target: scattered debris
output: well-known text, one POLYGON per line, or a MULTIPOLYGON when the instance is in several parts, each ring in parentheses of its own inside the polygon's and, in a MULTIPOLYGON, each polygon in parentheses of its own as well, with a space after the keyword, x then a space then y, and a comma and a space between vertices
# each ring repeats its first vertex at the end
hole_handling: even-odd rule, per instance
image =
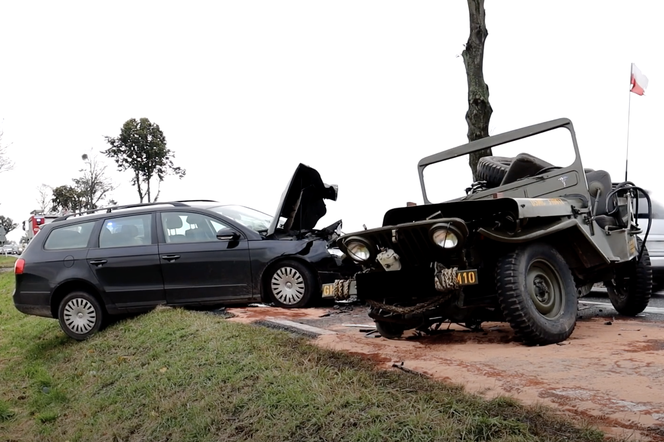
POLYGON ((401 364, 392 363, 392 367, 399 369, 410 374, 411 374, 424 377, 429 378, 430 376, 426 374, 403 366, 403 362, 401 362, 401 364))
POLYGON ((223 307, 210 311, 207 313, 215 315, 220 316, 226 319, 235 317, 236 315, 233 313, 227 311, 226 307, 223 307))
POLYGON ((612 325, 613 322, 611 321, 607 321, 603 324, 606 325, 612 325))
POLYGON ((252 303, 247 305, 249 306, 247 307, 272 307, 272 305, 270 305, 262 303, 252 303))
POLYGON ((374 329, 375 327, 374 325, 368 324, 342 324, 342 326, 347 327, 352 327, 369 328, 374 329))

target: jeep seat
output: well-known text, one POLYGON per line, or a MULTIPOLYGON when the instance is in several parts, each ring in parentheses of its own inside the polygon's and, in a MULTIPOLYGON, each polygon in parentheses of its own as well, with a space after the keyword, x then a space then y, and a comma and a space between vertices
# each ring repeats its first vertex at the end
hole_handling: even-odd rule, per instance
POLYGON ((608 214, 607 200, 607 196, 612 190, 612 182, 609 173, 603 170, 594 170, 586 173, 586 177, 591 200, 591 207, 595 221, 602 229, 616 227, 617 223, 616 219, 608 214))
POLYGON ((543 169, 549 167, 553 167, 553 165, 541 159, 526 153, 521 153, 515 157, 501 183, 501 185, 512 183, 520 179, 536 175, 543 169))

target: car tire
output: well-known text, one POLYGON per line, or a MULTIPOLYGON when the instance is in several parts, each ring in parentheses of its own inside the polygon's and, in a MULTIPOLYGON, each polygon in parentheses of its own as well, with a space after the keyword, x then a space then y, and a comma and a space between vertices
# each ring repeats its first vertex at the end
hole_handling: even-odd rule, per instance
POLYGON ((102 324, 104 320, 104 312, 99 302, 94 296, 82 291, 77 291, 69 294, 61 301, 58 311, 58 317, 61 328, 67 335, 76 340, 81 341, 87 339, 101 329, 102 324))
POLYGON ((639 261, 635 259, 627 264, 627 266, 619 271, 614 280, 605 283, 610 301, 617 312, 622 315, 629 316, 635 316, 644 311, 648 304, 652 295, 653 288, 652 271, 650 259, 648 251, 641 239, 637 237, 637 247, 639 251, 643 246, 643 252, 639 261))
POLYGON ((287 308, 299 308, 307 306, 314 301, 316 297, 317 292, 320 298, 319 284, 310 270, 303 264, 294 260, 286 260, 278 263, 268 271, 265 280, 265 286, 271 300, 277 306, 287 308))
POLYGON ((486 181, 488 187, 496 187, 500 185, 508 170, 513 158, 509 157, 491 156, 487 156, 479 159, 478 163, 476 176, 478 181, 486 181))
POLYGON ((383 321, 375 321, 376 330, 381 336, 387 339, 398 339, 402 336, 405 329, 403 325, 393 322, 383 321))
POLYGON ((504 256, 498 261, 496 273, 497 298, 505 319, 526 345, 546 345, 561 342, 568 338, 575 328, 578 307, 577 292, 572 273, 561 255, 547 243, 534 243, 522 247, 504 256))

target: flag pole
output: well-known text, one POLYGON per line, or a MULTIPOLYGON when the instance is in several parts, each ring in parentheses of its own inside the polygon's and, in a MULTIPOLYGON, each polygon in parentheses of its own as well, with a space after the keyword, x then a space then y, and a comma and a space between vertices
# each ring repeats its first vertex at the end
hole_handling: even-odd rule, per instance
POLYGON ((626 155, 625 177, 625 181, 627 181, 628 177, 628 163, 629 141, 629 134, 631 114, 631 94, 632 96, 631 88, 632 84, 631 83, 632 69, 630 65, 630 90, 628 90, 629 99, 628 104, 628 119, 627 132, 626 155))

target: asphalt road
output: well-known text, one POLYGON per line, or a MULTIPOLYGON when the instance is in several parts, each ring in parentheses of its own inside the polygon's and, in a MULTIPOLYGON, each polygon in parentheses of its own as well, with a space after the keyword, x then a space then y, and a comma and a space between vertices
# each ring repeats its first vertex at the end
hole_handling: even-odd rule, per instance
MULTIPOLYGON (((611 317, 618 315, 612 305, 604 288, 595 288, 590 294, 580 299, 579 306, 579 314, 583 316, 590 314, 594 316, 611 317)), ((638 318, 650 321, 664 322, 664 291, 654 293, 645 311, 637 316, 638 318)))

